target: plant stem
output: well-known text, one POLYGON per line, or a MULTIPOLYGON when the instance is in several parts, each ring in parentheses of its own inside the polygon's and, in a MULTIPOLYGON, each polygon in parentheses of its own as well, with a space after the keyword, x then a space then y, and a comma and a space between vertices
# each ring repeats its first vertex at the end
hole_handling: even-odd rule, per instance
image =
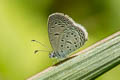
POLYGON ((111 69, 117 65, 120 64, 120 32, 118 32, 116 33, 101 41, 100 41, 84 50, 70 57, 71 58, 67 60, 60 64, 53 66, 50 67, 44 71, 39 73, 36 75, 28 79, 29 80, 89 80, 94 79, 107 71, 111 69))

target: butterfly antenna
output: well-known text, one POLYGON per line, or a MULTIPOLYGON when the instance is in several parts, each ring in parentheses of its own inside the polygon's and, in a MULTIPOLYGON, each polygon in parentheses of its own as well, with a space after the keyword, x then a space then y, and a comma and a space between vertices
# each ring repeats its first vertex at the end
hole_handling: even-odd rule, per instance
POLYGON ((49 52, 51 51, 41 50, 35 50, 34 52, 35 54, 39 52, 40 51, 45 52, 49 52))
POLYGON ((30 40, 33 42, 39 43, 41 45, 50 50, 50 48, 44 44, 36 40, 30 40))

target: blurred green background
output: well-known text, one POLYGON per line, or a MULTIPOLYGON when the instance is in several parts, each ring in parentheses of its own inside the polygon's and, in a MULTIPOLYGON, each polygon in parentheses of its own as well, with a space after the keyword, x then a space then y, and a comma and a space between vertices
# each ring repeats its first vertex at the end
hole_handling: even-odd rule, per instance
MULTIPOLYGON (((48 57, 48 53, 42 52, 36 55, 32 52, 36 49, 49 50, 36 43, 32 43, 31 40, 34 39, 46 44, 47 45, 51 48, 48 37, 47 24, 47 19, 49 14, 56 12, 61 12, 67 14, 72 17, 75 21, 83 25, 87 30, 89 34, 89 39, 88 41, 83 48, 80 49, 80 50, 87 47, 104 38, 120 30, 120 0, 0 0, 0 80, 24 80, 33 75, 43 70, 52 65, 54 60, 48 57)), ((118 66, 96 79, 97 80, 120 80, 120 75, 119 77, 120 71, 120 65, 118 65, 118 66)))

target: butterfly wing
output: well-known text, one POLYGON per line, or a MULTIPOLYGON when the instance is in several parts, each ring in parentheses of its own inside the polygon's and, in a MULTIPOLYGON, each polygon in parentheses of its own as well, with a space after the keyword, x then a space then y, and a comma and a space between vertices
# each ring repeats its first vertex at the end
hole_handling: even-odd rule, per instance
MULTIPOLYGON (((54 51, 60 55, 60 57, 64 57, 63 58, 65 57, 72 52, 79 48, 86 42, 88 35, 86 30, 80 25, 74 22, 71 18, 66 15, 59 13, 55 13, 51 15, 50 16, 48 20, 48 28, 49 38, 54 51)), ((59 57, 58 55, 57 57, 59 57)))
POLYGON ((52 45, 54 51, 57 51, 58 50, 58 46, 60 43, 59 42, 61 34, 64 32, 66 26, 67 28, 67 26, 63 21, 64 17, 60 16, 64 14, 60 13, 55 13, 51 15, 50 15, 48 19, 48 33, 51 45, 52 45))
POLYGON ((72 52, 78 49, 83 46, 87 39, 86 40, 85 35, 82 30, 78 27, 74 25, 71 25, 71 28, 69 25, 69 29, 68 27, 61 36, 60 38, 60 42, 59 49, 58 48, 59 53, 62 53, 62 55, 66 56, 72 52))

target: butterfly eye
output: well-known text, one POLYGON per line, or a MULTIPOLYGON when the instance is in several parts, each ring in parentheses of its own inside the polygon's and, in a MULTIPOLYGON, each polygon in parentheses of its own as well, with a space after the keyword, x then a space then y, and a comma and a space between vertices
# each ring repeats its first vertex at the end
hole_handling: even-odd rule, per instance
POLYGON ((69 49, 70 51, 72 50, 70 49, 69 49))

